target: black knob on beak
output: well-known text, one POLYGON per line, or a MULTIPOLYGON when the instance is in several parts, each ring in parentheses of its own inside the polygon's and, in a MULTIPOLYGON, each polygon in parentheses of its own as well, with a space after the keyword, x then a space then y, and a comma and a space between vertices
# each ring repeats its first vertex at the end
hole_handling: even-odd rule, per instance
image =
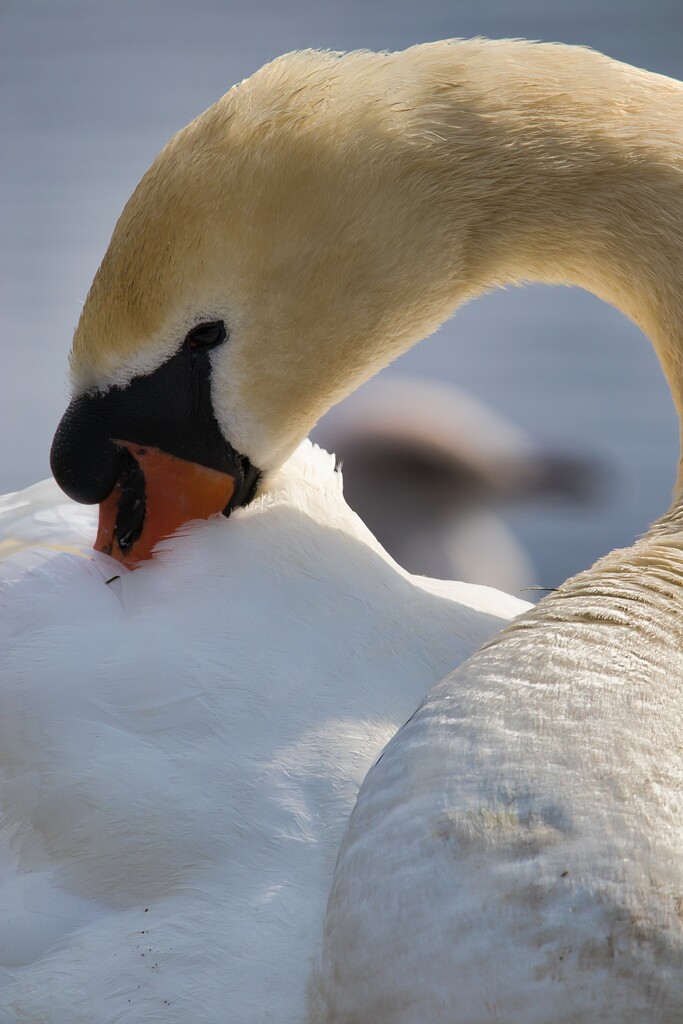
POLYGON ((73 500, 86 504, 95 504, 104 500, 113 490, 118 478, 121 449, 116 447, 110 439, 111 421, 108 396, 97 394, 79 396, 71 402, 58 426, 51 449, 50 462, 53 475, 61 488, 73 500))

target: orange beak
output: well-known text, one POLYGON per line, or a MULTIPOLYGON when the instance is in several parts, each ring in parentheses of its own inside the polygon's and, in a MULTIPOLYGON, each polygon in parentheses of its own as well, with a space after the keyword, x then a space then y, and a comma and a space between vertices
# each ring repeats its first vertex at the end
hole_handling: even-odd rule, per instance
POLYGON ((115 444, 127 450, 135 461, 144 481, 144 489, 135 499, 135 503, 144 502, 144 509, 135 511, 141 524, 135 531, 135 537, 122 537, 117 526, 120 522, 122 508, 126 501, 130 502, 130 495, 126 495, 126 484, 120 479, 106 499, 100 503, 98 532, 94 548, 112 556, 128 567, 133 568, 151 557, 156 544, 173 533, 188 521, 207 518, 226 509, 234 493, 235 479, 229 475, 168 454, 158 449, 116 440, 115 444))

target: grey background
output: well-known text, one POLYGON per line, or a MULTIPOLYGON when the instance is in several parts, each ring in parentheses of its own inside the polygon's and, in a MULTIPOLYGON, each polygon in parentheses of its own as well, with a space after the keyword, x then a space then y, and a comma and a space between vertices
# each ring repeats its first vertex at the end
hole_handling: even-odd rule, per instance
MULTIPOLYGON (((518 36, 592 45, 614 57, 676 77, 683 77, 682 0, 575 0, 571 3, 534 0, 383 0, 336 3, 258 0, 0 0, 0 239, 0 358, 0 492, 19 488, 47 475, 49 443, 66 401, 65 366, 73 327, 119 211, 147 166, 168 137, 240 79, 280 52, 303 47, 398 49, 419 41, 456 36, 518 36)), ((489 295, 461 311, 437 334, 385 371, 453 381, 529 430, 538 441, 597 456, 606 467, 602 502, 593 508, 518 508, 506 517, 536 560, 539 584, 551 586, 613 546, 630 543, 667 505, 677 457, 677 430, 671 401, 652 349, 636 328, 617 312, 578 290, 532 287, 489 295)))

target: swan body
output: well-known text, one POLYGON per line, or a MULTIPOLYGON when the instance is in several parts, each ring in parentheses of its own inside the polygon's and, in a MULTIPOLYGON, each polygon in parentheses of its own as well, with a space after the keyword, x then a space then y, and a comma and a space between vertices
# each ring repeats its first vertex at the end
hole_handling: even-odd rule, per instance
POLYGON ((527 1024, 679 1022, 683 1008, 682 856, 683 774, 679 741, 683 711, 683 631, 672 605, 683 577, 680 540, 659 539, 610 556, 559 589, 504 630, 435 688, 388 746, 364 782, 341 849, 327 914, 319 1019, 406 1022, 523 1022, 527 1024), (642 566, 649 560, 658 567, 647 573, 642 566))
POLYGON ((310 970, 320 943, 325 904, 343 831, 367 768, 434 682, 527 604, 485 588, 412 578, 393 563, 345 503, 333 457, 306 443, 273 482, 268 494, 232 519, 196 523, 168 542, 159 557, 134 573, 85 546, 93 541, 94 517, 46 482, 8 499, 0 523, 5 538, 24 536, 29 546, 0 561, 1 702, 0 753, 2 828, 0 832, 0 1021, 103 1024, 116 1021, 213 1022, 304 1021, 310 970))
POLYGON ((396 55, 305 53, 282 57, 239 85, 173 139, 147 173, 122 214, 84 307, 72 350, 73 399, 53 444, 53 468, 68 494, 101 506, 98 542, 117 562, 62 553, 7 560, 6 629, 13 670, 4 686, 6 856, 20 922, 52 898, 51 933, 27 925, 1 996, 11 1020, 43 1019, 68 1001, 68 1020, 224 1019, 226 1000, 235 1021, 311 1019, 316 1024, 579 1024, 675 1024, 683 1016, 680 764, 683 474, 679 474, 671 508, 634 548, 614 553, 561 588, 449 675, 469 647, 495 626, 483 605, 453 617, 449 586, 411 582, 326 497, 314 514, 268 501, 279 471, 323 411, 436 326, 462 302, 496 285, 531 279, 585 286, 632 317, 651 336, 680 414, 683 399, 683 85, 578 48, 478 40, 428 44, 396 55), (213 519, 153 546, 168 531, 167 503, 182 525, 201 497, 202 517, 250 502, 259 487, 263 502, 227 524, 213 519), (367 776, 342 839, 357 787, 382 745, 441 676, 367 776), (140 943, 154 901, 158 920, 143 967, 140 943), (132 578, 117 566, 136 563, 145 561, 132 578))

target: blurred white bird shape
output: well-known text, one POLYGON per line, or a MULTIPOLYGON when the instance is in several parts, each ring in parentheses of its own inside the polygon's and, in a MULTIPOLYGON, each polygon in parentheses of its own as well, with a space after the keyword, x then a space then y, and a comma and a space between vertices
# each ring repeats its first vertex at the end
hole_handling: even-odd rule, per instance
POLYGON ((345 498, 396 561, 414 574, 479 583, 516 594, 538 581, 531 557, 499 514, 501 509, 513 503, 559 500, 579 505, 594 500, 598 479, 597 464, 585 457, 547 450, 536 444, 526 432, 473 397, 452 386, 429 380, 380 377, 357 391, 325 416, 313 433, 314 440, 335 453, 343 469, 345 498))

